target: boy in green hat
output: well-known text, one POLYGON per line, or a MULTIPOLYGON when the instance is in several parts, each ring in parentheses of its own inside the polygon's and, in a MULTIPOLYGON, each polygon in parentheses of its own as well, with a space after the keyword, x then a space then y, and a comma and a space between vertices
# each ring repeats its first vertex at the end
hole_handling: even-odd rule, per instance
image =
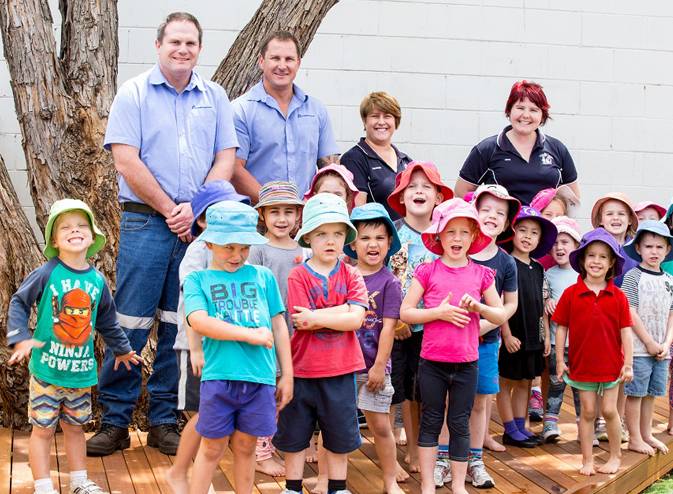
POLYGON ((130 365, 142 362, 132 349, 125 334, 117 322, 115 305, 103 275, 87 261, 105 245, 105 237, 97 227, 90 209, 83 201, 64 199, 53 203, 45 230, 45 255, 48 261, 30 274, 11 299, 9 309, 7 342, 15 350, 7 363, 16 365, 29 357, 30 383, 29 418, 33 427, 30 439, 29 460, 34 479, 35 493, 56 493, 50 477, 50 452, 54 432, 59 421, 63 430, 70 470, 70 494, 101 494, 103 490, 87 477, 84 426, 91 418, 91 387, 97 383, 97 367, 94 355, 94 328, 101 333, 106 344, 116 356, 115 369, 121 362, 130 370, 130 365), (32 336, 28 326, 32 304, 37 304, 37 325, 32 336))

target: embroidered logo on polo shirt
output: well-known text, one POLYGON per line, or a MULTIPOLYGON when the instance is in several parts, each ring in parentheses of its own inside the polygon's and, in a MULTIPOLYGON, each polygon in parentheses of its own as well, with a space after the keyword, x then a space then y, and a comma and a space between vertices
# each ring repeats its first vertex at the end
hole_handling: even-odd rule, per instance
POLYGON ((553 156, 546 152, 544 152, 539 155, 541 162, 542 165, 553 165, 553 156))

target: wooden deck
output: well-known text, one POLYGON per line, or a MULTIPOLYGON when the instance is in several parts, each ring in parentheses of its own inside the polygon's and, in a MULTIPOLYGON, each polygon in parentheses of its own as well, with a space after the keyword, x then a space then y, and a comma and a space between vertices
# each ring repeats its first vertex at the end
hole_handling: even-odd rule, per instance
MULTIPOLYGON (((485 453, 485 462, 496 483, 494 489, 478 490, 469 486, 470 492, 489 494, 529 493, 616 494, 638 493, 673 468, 673 438, 667 434, 668 404, 663 398, 657 401, 655 423, 656 435, 672 448, 667 455, 660 454, 650 458, 624 449, 622 467, 616 475, 598 475, 588 478, 578 474, 580 454, 571 399, 567 395, 561 414, 562 440, 557 444, 528 449, 509 447, 507 453, 485 453)), ((165 472, 173 459, 146 445, 146 433, 131 432, 131 448, 108 457, 88 459, 89 476, 105 489, 113 493, 170 494, 170 490, 165 481, 165 472)), ((0 429, 0 494, 32 494, 32 478, 28 462, 28 433, 0 429)), ((371 494, 384 492, 371 434, 365 428, 362 448, 350 456, 348 479, 349 487, 354 494, 371 494)), ((68 493, 68 470, 62 435, 58 434, 52 449, 52 478, 57 489, 64 494, 68 493)), ((231 455, 226 455, 212 483, 217 492, 234 492, 231 465, 231 455)), ((284 480, 256 474, 256 494, 280 493, 284 480)), ((407 493, 420 493, 419 474, 414 474, 408 481, 401 485, 407 493)), ((316 465, 307 465, 305 473, 306 485, 312 487, 316 479, 316 465)), ((607 442, 594 450, 600 462, 607 458, 607 442)), ((491 434, 502 435, 502 427, 496 417, 491 423, 491 434)), ((404 448, 398 448, 400 463, 404 456, 404 448)), ((451 492, 445 488, 437 492, 451 492)), ((539 424, 533 428, 539 430, 539 424)))

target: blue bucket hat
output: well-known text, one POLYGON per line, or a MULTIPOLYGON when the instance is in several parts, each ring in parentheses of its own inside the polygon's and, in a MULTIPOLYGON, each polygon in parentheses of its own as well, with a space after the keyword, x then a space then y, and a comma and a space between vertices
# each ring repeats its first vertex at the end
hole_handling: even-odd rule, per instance
POLYGON ((580 272, 579 258, 583 251, 593 242, 602 242, 608 245, 615 257, 614 270, 614 277, 619 277, 622 273, 625 260, 620 253, 619 246, 613 236, 608 233, 604 228, 600 227, 585 234, 581 239, 580 246, 569 254, 569 260, 572 267, 576 272, 580 272))
POLYGON ((357 237, 357 231, 349 219, 346 203, 339 197, 330 193, 319 193, 307 200, 304 206, 303 213, 303 223, 295 238, 300 246, 308 248, 311 246, 303 240, 304 235, 308 234, 322 225, 332 223, 342 223, 346 225, 348 229, 345 244, 351 243, 357 237))
POLYGON ((269 240, 257 232, 258 214, 251 206, 235 201, 221 201, 209 207, 206 211, 206 228, 199 237, 200 240, 218 245, 234 244, 255 245, 266 244, 269 240))
MULTIPOLYGON (((401 249, 401 243, 396 228, 384 206, 378 203, 368 203, 364 205, 354 208, 351 213, 351 222, 355 224, 355 222, 378 219, 383 220, 392 238, 390 247, 386 255, 386 259, 401 249)), ((350 244, 344 246, 344 253, 352 258, 357 259, 357 254, 350 244)))
POLYGON ((245 204, 250 204, 250 200, 248 196, 238 194, 232 185, 227 180, 214 180, 203 184, 196 192, 191 202, 193 217, 191 228, 191 233, 195 236, 199 234, 198 229, 197 220, 209 206, 222 201, 236 201, 245 204))
MULTIPOLYGON (((640 237, 643 233, 648 232, 664 237, 669 244, 673 247, 673 241, 673 237, 670 233, 668 228, 663 222, 652 220, 644 220, 639 223, 635 236, 627 243, 623 247, 628 256, 641 263, 642 258, 636 249, 640 237)), ((673 248, 664 259, 662 262, 665 262, 673 260, 673 248)))

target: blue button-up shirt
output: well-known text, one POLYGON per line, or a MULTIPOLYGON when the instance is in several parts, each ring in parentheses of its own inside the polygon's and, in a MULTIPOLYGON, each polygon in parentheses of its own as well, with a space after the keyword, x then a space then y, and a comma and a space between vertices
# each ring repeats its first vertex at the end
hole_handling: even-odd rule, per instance
POLYGON ((246 167, 260 184, 275 180, 291 181, 296 184, 301 197, 309 189, 311 181, 317 169, 316 162, 320 158, 339 153, 327 111, 323 104, 307 95, 297 85, 293 86, 293 97, 288 108, 287 117, 282 113, 276 100, 266 92, 261 81, 231 103, 234 109, 234 121, 239 143, 236 157, 246 161, 246 167))
MULTIPOLYGON (((140 148, 140 158, 150 171, 164 191, 175 203, 189 202, 196 191, 204 182, 218 151, 238 146, 231 105, 223 88, 215 83, 203 80, 196 72, 192 72, 190 82, 180 94, 171 86, 160 71, 157 64, 152 69, 124 83, 116 95, 110 111, 104 144, 109 151, 111 144, 125 144, 140 148)), ((120 202, 142 202, 132 191, 122 176, 118 175, 120 202)))

